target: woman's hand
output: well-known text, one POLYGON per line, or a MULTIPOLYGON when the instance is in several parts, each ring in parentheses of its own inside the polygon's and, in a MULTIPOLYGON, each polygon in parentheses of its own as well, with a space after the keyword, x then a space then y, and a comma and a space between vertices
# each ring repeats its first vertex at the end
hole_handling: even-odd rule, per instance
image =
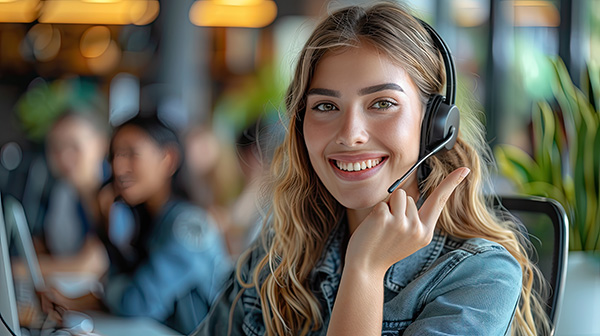
POLYGON ((88 311, 92 310, 97 311, 105 311, 106 308, 100 299, 91 293, 85 294, 82 296, 75 298, 69 298, 65 296, 59 291, 56 289, 52 288, 42 296, 42 307, 45 313, 49 313, 59 307, 63 310, 88 311))
POLYGON ((358 271, 367 271, 382 278, 389 267, 429 244, 432 238, 436 223, 447 201, 455 189, 471 171, 464 167, 456 170, 447 176, 418 210, 412 197, 408 196, 404 190, 398 189, 392 194, 388 201, 377 204, 352 235, 347 250, 345 267, 354 267, 358 271))

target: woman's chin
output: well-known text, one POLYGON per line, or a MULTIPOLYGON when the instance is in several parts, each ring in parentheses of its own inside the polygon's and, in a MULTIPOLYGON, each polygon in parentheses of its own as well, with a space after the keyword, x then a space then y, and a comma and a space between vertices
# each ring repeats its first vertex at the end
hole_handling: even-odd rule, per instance
POLYGON ((144 202, 143 198, 136 194, 135 192, 127 190, 121 191, 121 195, 124 201, 130 206, 136 206, 144 202))
POLYGON ((381 202, 385 199, 386 195, 378 197, 340 197, 336 198, 340 204, 342 204, 345 208, 350 209, 356 210, 372 208, 377 204, 381 202))

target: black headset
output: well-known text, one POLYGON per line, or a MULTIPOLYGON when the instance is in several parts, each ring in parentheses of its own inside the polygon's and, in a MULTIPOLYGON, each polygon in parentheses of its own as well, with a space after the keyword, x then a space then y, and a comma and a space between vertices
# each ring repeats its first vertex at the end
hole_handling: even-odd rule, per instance
POLYGON ((458 108, 454 105, 456 97, 456 72, 455 65, 450 50, 444 41, 436 31, 428 24, 420 19, 415 18, 424 28, 429 34, 434 44, 441 54, 445 66, 446 78, 446 95, 432 94, 429 99, 426 108, 421 128, 421 133, 419 155, 419 160, 404 175, 388 188, 388 192, 392 193, 407 177, 413 173, 415 169, 418 169, 417 175, 419 186, 428 177, 431 172, 431 168, 426 161, 431 156, 444 151, 452 149, 457 139, 460 121, 460 114, 458 108))

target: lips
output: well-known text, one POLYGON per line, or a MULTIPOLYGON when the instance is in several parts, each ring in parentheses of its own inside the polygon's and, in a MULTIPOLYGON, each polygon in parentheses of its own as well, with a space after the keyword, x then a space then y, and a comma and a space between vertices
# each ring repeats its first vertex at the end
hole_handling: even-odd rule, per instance
POLYGON ((126 189, 134 185, 135 184, 135 180, 133 178, 127 177, 120 177, 122 178, 117 178, 117 181, 122 189, 126 189))

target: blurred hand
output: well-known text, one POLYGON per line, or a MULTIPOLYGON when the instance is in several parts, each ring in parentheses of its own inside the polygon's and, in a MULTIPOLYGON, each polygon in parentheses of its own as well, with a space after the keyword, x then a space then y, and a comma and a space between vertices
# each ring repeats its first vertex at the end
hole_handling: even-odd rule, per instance
POLYGON ((62 315, 66 310, 66 308, 59 304, 51 291, 47 291, 43 292, 35 292, 40 300, 42 312, 48 315, 48 319, 52 320, 58 324, 62 323, 62 315))
POLYGON ((118 196, 118 192, 115 187, 113 183, 109 183, 103 187, 98 193, 98 205, 102 218, 108 218, 110 210, 110 208, 114 202, 116 197, 118 196))
POLYGON ((468 168, 463 167, 456 170, 447 176, 418 210, 412 197, 408 196, 405 191, 399 188, 390 197, 387 203, 385 201, 376 205, 351 236, 347 250, 346 265, 377 274, 383 277, 388 268, 422 248, 426 246, 431 242, 436 224, 440 214, 451 194, 470 172, 468 168))
POLYGON ((68 310, 72 310, 81 312, 93 310, 106 310, 104 304, 97 297, 90 293, 74 299, 68 298, 61 294, 58 290, 51 288, 45 292, 37 293, 40 299, 42 311, 48 315, 48 318, 56 322, 60 325, 62 322, 62 314, 68 310))

